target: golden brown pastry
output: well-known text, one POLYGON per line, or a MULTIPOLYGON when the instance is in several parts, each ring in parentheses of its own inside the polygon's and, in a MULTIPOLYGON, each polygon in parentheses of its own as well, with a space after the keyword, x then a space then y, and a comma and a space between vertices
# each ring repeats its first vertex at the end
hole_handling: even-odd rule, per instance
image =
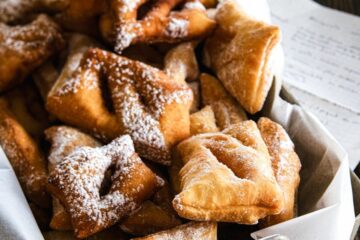
POLYGON ((202 98, 203 104, 207 105, 211 105, 215 115, 216 123, 221 130, 225 129, 231 125, 247 120, 247 117, 245 112, 232 96, 229 95, 222 85, 219 80, 209 74, 203 73, 200 77, 202 98))
POLYGON ((0 144, 13 168, 24 192, 28 199, 37 205, 42 208, 46 208, 50 206, 50 197, 46 190, 46 185, 47 173, 44 159, 33 139, 28 134, 15 118, 13 114, 9 111, 6 100, 0 97, 0 144))
POLYGON ((24 19, 26 20, 34 14, 41 12, 45 12, 49 13, 63 10, 68 4, 70 0, 2 0, 0 3, 0 22, 9 23, 13 24, 18 22, 22 22, 24 19))
POLYGON ((60 163, 55 168, 50 175, 48 182, 48 190, 60 200, 69 213, 76 237, 83 238, 90 236, 113 225, 139 207, 143 201, 151 197, 158 188, 162 186, 163 181, 154 174, 142 161, 135 152, 132 140, 129 135, 124 135, 114 140, 109 144, 99 148, 83 147, 77 148, 60 163), (105 173, 111 166, 114 170, 112 176, 112 182, 108 192, 104 195, 100 195, 100 187, 104 178, 105 173))
POLYGON ((156 193, 151 201, 147 201, 143 203, 139 209, 134 212, 126 219, 122 222, 120 226, 123 231, 134 235, 141 236, 172 228, 181 224, 181 220, 177 217, 176 213, 172 207, 172 203, 173 195, 170 188, 169 184, 165 181, 165 185, 156 193))
POLYGON ((132 44, 141 43, 176 42, 201 38, 207 35, 211 32, 215 25, 214 21, 207 17, 205 10, 200 1, 196 0, 160 0, 154 1, 151 7, 146 14, 137 20, 138 15, 138 10, 147 0, 134 1, 118 0, 112 0, 110 8, 111 10, 102 16, 100 22, 100 29, 103 36, 107 41, 115 44, 115 51, 119 53, 132 44), (176 7, 185 2, 181 11, 171 11, 176 7))
POLYGON ((90 49, 83 58, 78 69, 66 78, 59 78, 47 98, 47 107, 49 111, 63 121, 107 140, 112 139, 122 134, 130 134, 134 142, 135 146, 140 155, 144 158, 164 164, 170 165, 170 150, 172 146, 190 135, 189 118, 189 110, 192 100, 192 92, 185 83, 175 82, 161 71, 145 64, 125 58, 109 52, 98 49, 90 49), (105 95, 111 95, 110 108, 103 97, 105 95), (100 72, 105 75, 100 78, 100 72), (107 90, 111 94, 106 94, 107 90))
MULTIPOLYGON (((114 226, 96 234, 85 239, 90 240, 114 240, 112 239, 121 240, 128 240, 129 238, 126 234, 121 231, 121 229, 116 226, 114 226)), ((42 232, 43 235, 45 240, 78 240, 71 231, 49 231, 45 232, 42 232)))
POLYGON ((164 61, 164 70, 168 76, 178 82, 182 82, 186 80, 189 81, 193 81, 197 79, 199 74, 199 69, 197 61, 194 50, 197 44, 196 42, 187 42, 178 45, 169 51, 166 55, 164 61))
POLYGON ((139 238, 135 238, 132 240, 184 240, 182 239, 191 240, 217 240, 217 224, 212 222, 189 222, 189 223, 176 227, 172 229, 153 234, 145 237, 139 238))
POLYGON ((205 107, 199 111, 190 115, 190 131, 191 135, 197 135, 195 134, 205 133, 218 132, 219 130, 216 125, 216 122, 214 113, 211 106, 207 106, 205 107))
POLYGON ((251 121, 245 121, 231 126, 220 133, 212 133, 200 134, 183 141, 177 146, 176 150, 184 165, 180 171, 181 191, 173 200, 173 205, 179 216, 192 220, 205 221, 211 221, 234 222, 244 224, 256 224, 258 220, 269 215, 280 213, 283 207, 283 196, 274 176, 268 151, 255 122, 251 121))
MULTIPOLYGON (((64 160, 66 156, 70 154, 77 148, 86 146, 91 147, 99 147, 100 143, 90 136, 77 130, 77 129, 65 126, 53 126, 55 127, 48 128, 45 132, 46 138, 51 144, 50 152, 48 159, 48 169, 50 173, 55 169, 56 165, 60 163, 64 160)), ((53 197, 53 215, 51 219, 50 226, 52 229, 59 230, 71 230, 72 228, 70 218, 68 214, 62 205, 57 198, 53 197)))
POLYGON ((59 27, 48 17, 45 15, 40 15, 29 24, 21 26, 10 26, 0 23, 0 92, 8 89, 23 81, 25 77, 37 67, 44 63, 47 58, 62 48, 64 44, 64 41, 61 35, 59 27))
POLYGON ((266 217, 261 223, 264 226, 270 226, 290 219, 294 217, 296 213, 295 205, 297 189, 300 182, 300 178, 299 174, 301 167, 301 162, 294 149, 294 145, 283 127, 267 118, 263 117, 258 121, 258 126, 262 136, 268 148, 272 163, 272 167, 277 181, 282 191, 284 200, 284 205, 282 210, 279 214, 266 217))
POLYGON ((218 26, 213 34, 206 42, 204 51, 205 63, 214 70, 217 76, 232 96, 234 96, 246 111, 253 114, 261 110, 273 79, 275 69, 273 68, 274 62, 275 50, 280 41, 281 36, 279 28, 253 19, 244 12, 237 8, 236 3, 228 1, 222 4, 216 15, 216 19, 218 26))
MULTIPOLYGON (((207 106, 200 110, 190 115, 190 132, 192 136, 197 134, 204 133, 219 132, 216 122, 213 110, 212 110, 211 106, 207 106)), ((179 193, 181 191, 180 182, 180 178, 179 173, 183 165, 182 161, 179 157, 173 156, 172 163, 169 169, 169 174, 172 187, 175 193, 179 193)))

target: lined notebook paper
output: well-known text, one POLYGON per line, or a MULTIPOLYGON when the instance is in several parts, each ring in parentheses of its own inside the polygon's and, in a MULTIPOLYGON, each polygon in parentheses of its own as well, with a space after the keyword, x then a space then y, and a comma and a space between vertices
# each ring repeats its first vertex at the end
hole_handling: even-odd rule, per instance
POLYGON ((324 7, 310 0, 269 0, 272 16, 272 22, 281 27, 283 35, 283 44, 285 55, 285 64, 283 78, 292 93, 303 106, 313 112, 345 148, 348 152, 351 168, 354 169, 360 160, 360 21, 359 17, 324 7))

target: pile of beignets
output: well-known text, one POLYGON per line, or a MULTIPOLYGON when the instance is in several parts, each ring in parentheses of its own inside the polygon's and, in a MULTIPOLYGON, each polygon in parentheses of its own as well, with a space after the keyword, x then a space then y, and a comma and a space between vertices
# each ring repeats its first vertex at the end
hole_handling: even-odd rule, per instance
POLYGON ((290 138, 282 126, 266 117, 259 117, 276 72, 275 67, 281 36, 279 28, 254 18, 232 0, 223 1, 207 0, 24 0, 20 1, 1 1, 0 9, 0 144, 12 166, 45 239, 75 239, 249 239, 249 232, 288 220, 296 216, 296 198, 301 164, 290 138))

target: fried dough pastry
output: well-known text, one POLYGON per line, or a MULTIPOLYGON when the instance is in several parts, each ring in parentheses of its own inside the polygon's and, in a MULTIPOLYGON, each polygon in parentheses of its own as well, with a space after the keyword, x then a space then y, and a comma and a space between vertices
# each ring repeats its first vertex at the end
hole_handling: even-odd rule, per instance
POLYGON ((216 125, 216 122, 214 113, 211 106, 207 106, 205 107, 199 111, 190 115, 190 131, 191 135, 196 135, 201 133, 205 133, 218 132, 219 130, 216 125))
POLYGON ((267 118, 263 117, 258 121, 258 126, 262 136, 268 148, 272 163, 272 167, 277 181, 282 191, 284 199, 284 206, 280 214, 269 216, 267 217, 261 222, 263 226, 270 226, 290 219, 294 217, 296 212, 295 203, 296 194, 300 181, 299 172, 301 168, 301 163, 298 156, 294 150, 294 145, 283 127, 267 118))
POLYGON ((55 168, 50 175, 48 182, 48 190, 62 202, 70 216, 75 232, 76 237, 81 238, 85 238, 113 225, 139 207, 143 201, 151 197, 154 193, 164 182, 152 172, 142 161, 135 152, 132 140, 127 134, 114 140, 109 144, 99 148, 83 147, 77 148, 60 163, 55 168), (107 194, 99 196, 100 187, 104 178, 105 172, 111 167, 115 169, 112 175, 112 183, 107 194))
POLYGON ((218 26, 213 35, 207 39, 204 50, 204 62, 215 71, 217 76, 232 96, 234 96, 246 111, 253 114, 261 110, 273 79, 275 68, 273 68, 275 55, 275 50, 280 41, 281 35, 279 28, 251 18, 247 14, 236 7, 236 2, 228 1, 222 4, 216 15, 216 19, 218 26))
POLYGON ((153 1, 153 4, 147 13, 138 20, 138 9, 149 0, 142 0, 130 1, 122 0, 111 0, 111 10, 102 16, 100 20, 100 29, 104 38, 115 45, 115 51, 119 53, 132 44, 140 43, 177 42, 201 38, 209 34, 215 26, 215 22, 207 17, 205 9, 199 0, 161 0, 153 1), (182 10, 178 11, 172 11, 172 9, 184 3, 182 10))
MULTIPOLYGON (((96 234, 85 239, 88 240, 114 240, 112 239, 121 240, 128 240, 129 238, 126 234, 121 231, 118 227, 114 226, 96 234)), ((50 231, 46 232, 42 232, 43 235, 45 240, 78 240, 71 231, 50 231)))
POLYGON ((178 226, 172 229, 156 233, 145 237, 139 238, 135 238, 132 240, 181 240, 185 239, 190 240, 200 240, 198 239, 207 240, 217 240, 217 224, 212 222, 189 222, 189 223, 178 226))
POLYGON ((23 19, 28 17, 29 15, 41 12, 56 12, 65 9, 69 1, 70 0, 2 0, 0 3, 0 22, 9 23, 13 23, 18 22, 23 19))
POLYGON ((209 133, 196 135, 180 143, 176 149, 176 156, 180 158, 184 165, 180 171, 181 191, 173 200, 174 208, 180 216, 189 219, 201 221, 211 221, 234 222, 242 224, 256 224, 258 220, 269 215, 281 213, 283 205, 283 196, 274 176, 268 151, 255 122, 251 121, 246 121, 232 125, 221 133, 209 133))
MULTIPOLYGON (((207 106, 200 110, 190 115, 190 131, 191 135, 195 135, 203 133, 219 132, 216 122, 213 110, 212 110, 211 106, 207 106)), ((178 157, 174 156, 172 160, 172 163, 169 169, 169 174, 172 187, 175 193, 179 193, 181 191, 180 182, 181 182, 179 174, 180 171, 183 166, 182 160, 178 157)))
POLYGON ((168 76, 178 82, 182 82, 186 80, 189 81, 193 81, 197 79, 199 74, 199 69, 197 61, 194 50, 197 44, 196 42, 187 42, 178 45, 169 51, 166 55, 164 61, 164 70, 168 76))
POLYGON ((23 81, 28 74, 43 63, 48 57, 62 48, 64 44, 64 41, 57 25, 48 17, 44 15, 40 15, 35 20, 28 24, 23 26, 10 26, 0 23, 0 92, 8 89, 23 81))
POLYGON ((216 123, 221 130, 225 129, 231 125, 247 120, 247 117, 245 112, 242 108, 231 95, 227 92, 218 79, 208 74, 203 73, 200 77, 202 98, 203 104, 207 105, 211 105, 215 115, 216 123))
POLYGON ((134 212, 126 219, 122 222, 120 226, 123 231, 134 235, 141 236, 172 228, 181 224, 181 220, 177 216, 177 215, 172 206, 173 195, 170 188, 169 184, 165 180, 165 185, 156 193, 151 201, 147 201, 143 203, 139 209, 134 212))
MULTIPOLYGON (((85 146, 90 147, 99 147, 100 143, 90 136, 77 130, 77 129, 65 126, 53 126, 55 127, 48 128, 45 132, 46 138, 51 144, 50 152, 48 159, 48 169, 50 173, 55 169, 56 165, 62 162, 65 158, 67 156, 73 152, 76 148, 85 146)), ((51 219, 50 226, 52 229, 61 230, 71 230, 72 228, 70 218, 68 214, 60 202, 57 198, 53 197, 53 215, 51 219)))
POLYGON ((7 101, 0 97, 0 144, 13 168, 24 192, 28 199, 37 205, 42 208, 46 208, 50 206, 50 197, 46 190, 46 185, 47 173, 44 159, 33 139, 28 134, 15 118, 13 114, 9 111, 7 101))
POLYGON ((147 159, 167 165, 170 165, 170 150, 172 146, 190 135, 189 118, 189 110, 192 100, 192 92, 185 83, 175 82, 161 71, 145 64, 98 49, 90 49, 83 58, 78 69, 66 78, 60 78, 54 86, 47 98, 47 109, 61 120, 107 140, 112 139, 122 134, 129 134, 134 141, 135 146, 140 155, 147 159), (104 89, 110 92, 113 111, 108 108, 104 96, 104 89), (108 81, 100 80, 101 75, 108 81))

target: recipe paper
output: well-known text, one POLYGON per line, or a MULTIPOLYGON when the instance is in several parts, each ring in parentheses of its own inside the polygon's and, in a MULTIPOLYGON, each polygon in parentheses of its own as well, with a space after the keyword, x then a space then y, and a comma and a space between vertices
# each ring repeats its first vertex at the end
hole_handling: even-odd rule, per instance
POLYGON ((273 23, 281 28, 283 35, 282 43, 285 54, 285 63, 283 75, 284 82, 288 84, 288 88, 303 106, 313 112, 345 148, 349 154, 350 167, 354 169, 360 160, 360 40, 360 17, 324 7, 310 0, 269 0, 273 23))

